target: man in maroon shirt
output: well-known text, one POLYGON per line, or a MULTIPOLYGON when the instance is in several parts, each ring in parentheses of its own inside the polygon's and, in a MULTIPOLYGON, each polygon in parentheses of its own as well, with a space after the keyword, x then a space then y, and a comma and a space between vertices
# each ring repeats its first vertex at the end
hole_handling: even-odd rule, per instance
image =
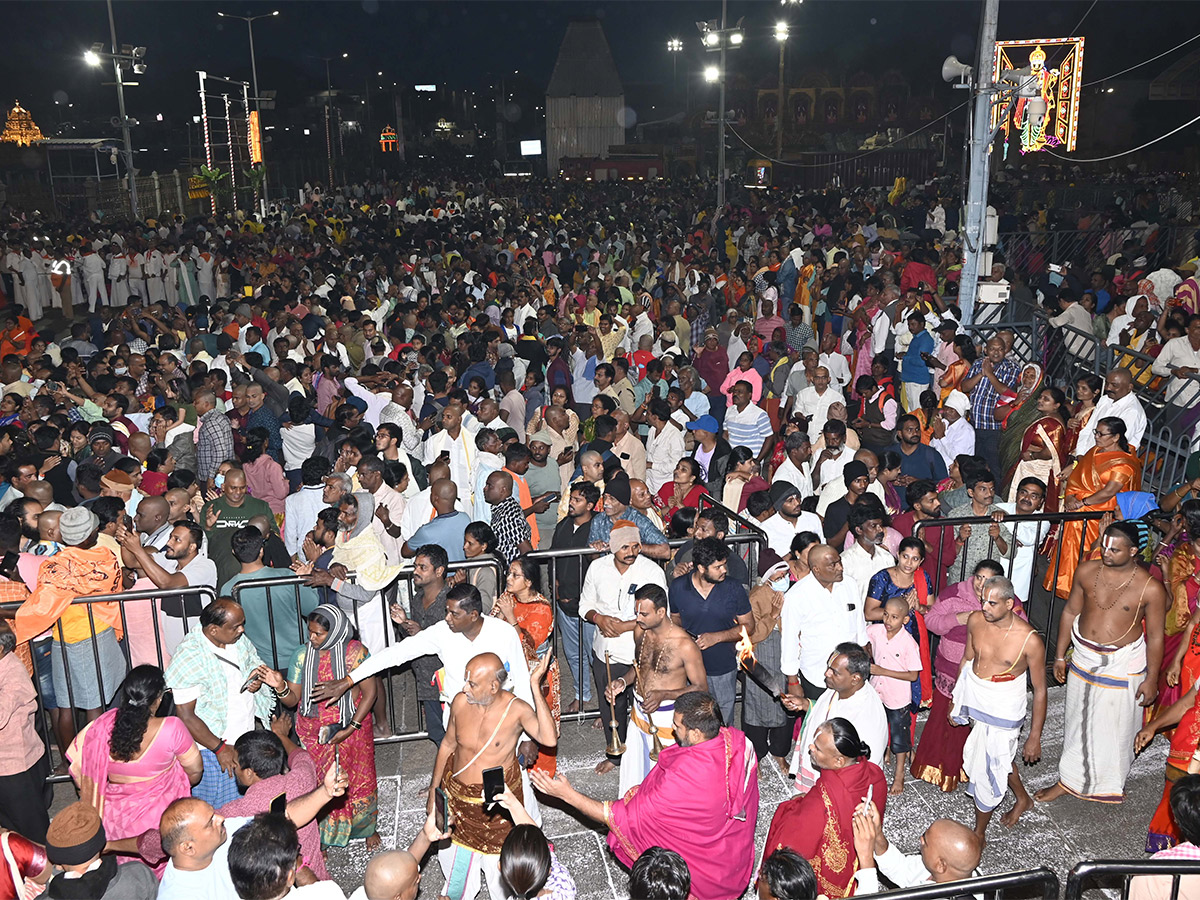
MULTIPOLYGON (((947 585, 947 570, 954 561, 957 550, 953 528, 946 526, 926 525, 920 529, 920 537, 926 546, 926 556, 923 567, 933 582, 935 595, 947 585)), ((891 526, 904 537, 913 537, 918 524, 939 518, 941 514, 941 504, 933 481, 921 479, 910 483, 906 489, 906 499, 910 510, 893 518, 891 526)))

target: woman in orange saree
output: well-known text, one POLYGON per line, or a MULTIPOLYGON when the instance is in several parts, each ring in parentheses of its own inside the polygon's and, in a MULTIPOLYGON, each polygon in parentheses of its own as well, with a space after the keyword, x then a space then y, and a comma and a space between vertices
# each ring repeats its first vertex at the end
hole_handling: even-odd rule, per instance
POLYGON ((1020 456, 1009 478, 1009 502, 1015 502, 1016 487, 1024 477, 1034 476, 1046 484, 1045 512, 1058 512, 1060 492, 1059 479, 1069 460, 1068 435, 1066 424, 1067 402, 1064 393, 1056 387, 1045 387, 1037 397, 1037 412, 1039 417, 1025 428, 1020 448, 1020 456))
POLYGON ((1200 676, 1200 632, 1196 627, 1200 619, 1200 515, 1200 502, 1188 501, 1181 511, 1187 520, 1189 537, 1196 536, 1179 544, 1171 555, 1165 569, 1164 585, 1172 598, 1172 605, 1166 612, 1163 660, 1164 669, 1160 677, 1159 696, 1152 710, 1154 714, 1170 706, 1183 694, 1187 692, 1200 676))
MULTIPOLYGON (((513 560, 509 567, 505 590, 494 602, 491 614, 508 622, 517 629, 529 666, 535 666, 544 653, 552 654, 550 666, 542 685, 542 690, 552 713, 557 730, 560 722, 559 673, 557 658, 553 656, 553 644, 552 637, 554 614, 550 602, 540 591, 540 568, 522 555, 513 560)), ((556 771, 556 748, 539 748, 534 768, 553 778, 556 771)))
MULTIPOLYGON (((1132 452, 1126 437, 1126 424, 1121 418, 1105 417, 1096 422, 1094 432, 1096 443, 1075 465, 1066 483, 1063 507, 1065 512, 1105 512, 1117 509, 1116 495, 1122 491, 1139 489, 1141 480, 1141 462, 1132 452)), ((1069 596, 1075 571, 1079 563, 1082 549, 1090 546, 1099 537, 1099 519, 1062 522, 1059 541, 1060 558, 1057 569, 1052 565, 1048 567, 1043 586, 1065 600, 1069 596)))

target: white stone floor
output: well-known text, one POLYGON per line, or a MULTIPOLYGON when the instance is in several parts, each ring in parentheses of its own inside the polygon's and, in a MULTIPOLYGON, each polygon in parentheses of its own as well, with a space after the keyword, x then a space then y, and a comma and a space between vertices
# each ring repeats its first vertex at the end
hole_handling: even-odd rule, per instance
MULTIPOLYGON (((1067 796, 1050 805, 1037 804, 1013 830, 1002 827, 997 814, 990 828, 982 869, 989 874, 1047 865, 1062 877, 1079 860, 1091 858, 1142 858, 1146 827, 1162 792, 1166 739, 1160 736, 1135 762, 1128 786, 1128 799, 1121 805, 1094 804, 1067 796)), ((386 847, 407 846, 424 820, 424 790, 429 782, 435 749, 429 741, 380 746, 376 755, 379 780, 379 829, 386 847)), ((580 899, 627 898, 628 875, 608 850, 603 829, 543 800, 544 829, 575 878, 580 899)), ((910 781, 903 795, 889 799, 884 826, 886 835, 904 852, 916 852, 920 834, 935 817, 948 817, 973 824, 973 801, 961 790, 947 795, 922 782, 910 781)), ((599 776, 592 771, 603 753, 603 735, 587 721, 564 723, 559 746, 559 768, 580 791, 603 800, 617 797, 617 772, 599 776)), ((1022 775, 1031 792, 1054 783, 1062 738, 1064 688, 1050 689, 1050 705, 1043 743, 1044 760, 1034 767, 1023 767, 1022 775)), ((793 794, 789 783, 771 762, 760 764, 760 807, 757 834, 760 849, 776 805, 793 794)), ((361 883, 367 857, 362 843, 329 854, 330 871, 348 893, 361 883)), ((436 897, 442 877, 435 854, 426 863, 422 896, 436 897)), ((411 677, 404 674, 396 677, 397 688, 411 686, 411 677)))

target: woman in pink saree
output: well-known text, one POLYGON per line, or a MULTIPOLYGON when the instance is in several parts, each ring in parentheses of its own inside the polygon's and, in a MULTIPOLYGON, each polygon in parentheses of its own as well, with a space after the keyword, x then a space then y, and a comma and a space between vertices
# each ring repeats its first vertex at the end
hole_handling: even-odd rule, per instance
POLYGON ((201 756, 185 724, 177 716, 156 717, 166 686, 162 670, 145 664, 134 668, 123 683, 121 705, 102 714, 77 735, 67 752, 71 776, 79 787, 81 799, 93 805, 99 811, 109 840, 121 840, 158 827, 163 812, 174 800, 191 795, 191 787, 199 782, 203 772, 201 756))

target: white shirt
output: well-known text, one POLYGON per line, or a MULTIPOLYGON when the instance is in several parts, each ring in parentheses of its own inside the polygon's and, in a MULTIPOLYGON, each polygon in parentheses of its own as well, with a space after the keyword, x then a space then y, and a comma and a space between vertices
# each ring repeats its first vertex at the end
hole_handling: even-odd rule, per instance
POLYGON ((798 467, 793 463, 790 457, 785 457, 784 461, 776 470, 772 479, 772 483, 785 482, 793 485, 798 489, 802 500, 810 496, 814 493, 811 470, 811 460, 805 462, 802 466, 798 467))
POLYGON ((647 467, 646 474, 647 485, 652 494, 656 494, 663 485, 672 480, 674 467, 682 457, 686 455, 684 431, 668 421, 659 433, 652 425, 647 436, 645 454, 647 467))
POLYGON ((822 488, 834 479, 841 478, 845 465, 853 459, 856 451, 849 447, 848 443, 844 443, 836 456, 820 461, 820 455, 814 450, 813 468, 814 472, 814 482, 818 488, 822 488))
MULTIPOLYGON (((1082 332, 1087 335, 1092 335, 1092 317, 1084 307, 1078 302, 1072 302, 1057 316, 1050 318, 1050 324, 1056 327, 1068 326, 1082 332)), ((1091 344, 1089 340, 1083 336, 1068 332, 1065 336, 1065 344, 1069 352, 1076 356, 1085 356, 1089 354, 1091 344)))
POLYGON ((851 374, 846 357, 841 353, 821 353, 819 357, 820 365, 828 370, 832 380, 829 388, 836 389, 840 392, 851 382, 851 374))
POLYGON ((438 656, 443 664, 443 679, 442 698, 448 705, 464 687, 466 666, 473 657, 483 653, 495 653, 502 661, 508 673, 504 688, 533 706, 533 700, 529 682, 529 670, 517 630, 503 619, 484 615, 481 630, 473 642, 463 634, 452 632, 444 619, 372 655, 351 674, 354 683, 390 668, 402 665, 418 657, 430 655, 438 656))
MULTIPOLYGON (((1189 337, 1185 335, 1167 341, 1151 368, 1154 374, 1164 376, 1171 375, 1174 368, 1181 367, 1188 367, 1200 370, 1200 351, 1193 349, 1189 337)), ((1200 382, 1185 377, 1183 378, 1172 378, 1164 398, 1173 405, 1185 407, 1193 406, 1200 397, 1200 382)))
MULTIPOLYGON (((1031 597, 1035 561, 1042 543, 1049 531, 1050 523, 1044 522, 1021 522, 1008 525, 1019 544, 1010 562, 1008 554, 998 558, 1006 574, 1012 582, 1017 597, 1027 603, 1031 597)), ((995 506, 1007 515, 1017 515, 1015 503, 996 503, 995 506)), ((1015 482, 1013 488, 1015 494, 1015 482)))
POLYGON ((293 556, 301 550, 305 537, 310 529, 315 525, 318 513, 328 505, 323 502, 323 483, 313 486, 304 486, 298 491, 285 497, 285 514, 283 536, 286 549, 293 556))
MULTIPOLYGON (((662 567, 648 557, 638 556, 623 574, 617 568, 614 558, 611 554, 594 561, 588 569, 579 597, 579 617, 586 620, 588 612, 594 611, 598 614, 611 616, 623 621, 635 620, 635 592, 641 587, 652 583, 667 590, 666 580, 662 567)), ((591 649, 598 659, 603 659, 607 650, 613 662, 629 665, 634 662, 635 645, 633 631, 628 631, 614 638, 607 638, 597 628, 591 649)))
POLYGON ((841 553, 846 580, 853 579, 860 589, 860 595, 865 607, 865 602, 871 578, 880 571, 896 564, 895 558, 881 545, 875 547, 873 555, 868 554, 856 540, 850 548, 841 553))
MULTIPOLYGON (((810 573, 790 588, 785 595, 781 615, 782 645, 780 671, 786 676, 801 675, 811 683, 822 685, 829 658, 839 643, 850 642, 865 646, 867 642, 866 626, 859 586, 848 578, 836 583, 828 590, 810 573)), ((868 690, 872 695, 879 699, 874 690, 868 690)))
MULTIPOLYGON (((374 492, 375 510, 386 506, 392 523, 398 526, 402 520, 407 504, 404 496, 386 484, 381 484, 378 490, 374 492)), ((401 554, 402 540, 391 536, 378 517, 372 517, 372 528, 383 548, 389 564, 398 565, 404 563, 401 554)))
POLYGON ((811 531, 819 536, 823 536, 823 528, 820 518, 813 513, 801 512, 794 526, 777 513, 758 524, 766 534, 768 547, 782 558, 790 552, 792 541, 796 534, 805 531, 811 531))
POLYGON ((477 453, 473 436, 465 426, 460 428, 459 437, 455 439, 444 429, 426 440, 423 461, 427 466, 431 465, 444 450, 449 452, 451 478, 459 488, 460 495, 471 484, 470 475, 473 461, 477 453))
POLYGON ((1136 394, 1131 392, 1124 397, 1115 401, 1105 395, 1097 403, 1094 411, 1083 431, 1079 435, 1075 452, 1077 457, 1081 457, 1095 445, 1094 429, 1102 418, 1113 417, 1123 419, 1126 426, 1126 439, 1131 446, 1140 446, 1147 424, 1146 414, 1136 394))
POLYGON ((894 844, 889 843, 888 849, 882 854, 875 854, 876 868, 862 869, 855 873, 857 885, 855 893, 861 895, 876 893, 880 891, 878 876, 880 872, 891 882, 901 889, 933 883, 932 876, 924 864, 920 854, 906 855, 900 852, 894 844))
POLYGON ((802 390, 797 397, 796 409, 808 419, 808 432, 810 439, 815 440, 821 433, 828 418, 828 409, 831 404, 845 402, 842 393, 831 384, 826 390, 824 394, 818 394, 816 388, 810 385, 802 390))
MULTIPOLYGON (((877 692, 866 682, 862 687, 848 698, 841 698, 833 689, 828 689, 814 702, 805 717, 804 735, 815 738, 817 727, 833 718, 845 718, 854 726, 861 740, 867 743, 871 750, 870 761, 881 766, 888 743, 888 726, 885 708, 877 692)), ((802 744, 798 741, 789 771, 794 775, 803 767, 811 772, 812 764, 809 753, 813 741, 807 740, 802 744)))
POLYGON ((163 900, 190 900, 201 897, 211 900, 239 900, 239 896, 232 883, 228 863, 228 853, 233 834, 251 821, 250 817, 225 818, 226 839, 215 852, 208 866, 200 871, 181 870, 174 867, 173 861, 168 862, 158 889, 158 899, 163 900))
POLYGON ((168 558, 161 552, 153 553, 154 560, 169 574, 183 574, 189 586, 207 586, 216 589, 217 571, 216 564, 204 553, 199 553, 182 569, 178 569, 178 561, 168 558))
MULTIPOLYGON (((255 729, 255 694, 241 691, 246 675, 241 672, 236 643, 219 648, 206 639, 204 643, 213 654, 231 665, 222 664, 220 668, 227 681, 227 706, 226 727, 220 737, 232 746, 241 735, 255 729)), ((184 704, 198 700, 203 690, 202 685, 198 684, 174 688, 175 703, 184 704)), ((243 635, 239 640, 250 640, 243 635)))
POLYGON ((976 437, 974 428, 965 418, 961 417, 946 427, 945 434, 942 438, 931 438, 930 447, 938 452, 948 468, 953 462, 956 456, 962 454, 975 455, 976 437))

